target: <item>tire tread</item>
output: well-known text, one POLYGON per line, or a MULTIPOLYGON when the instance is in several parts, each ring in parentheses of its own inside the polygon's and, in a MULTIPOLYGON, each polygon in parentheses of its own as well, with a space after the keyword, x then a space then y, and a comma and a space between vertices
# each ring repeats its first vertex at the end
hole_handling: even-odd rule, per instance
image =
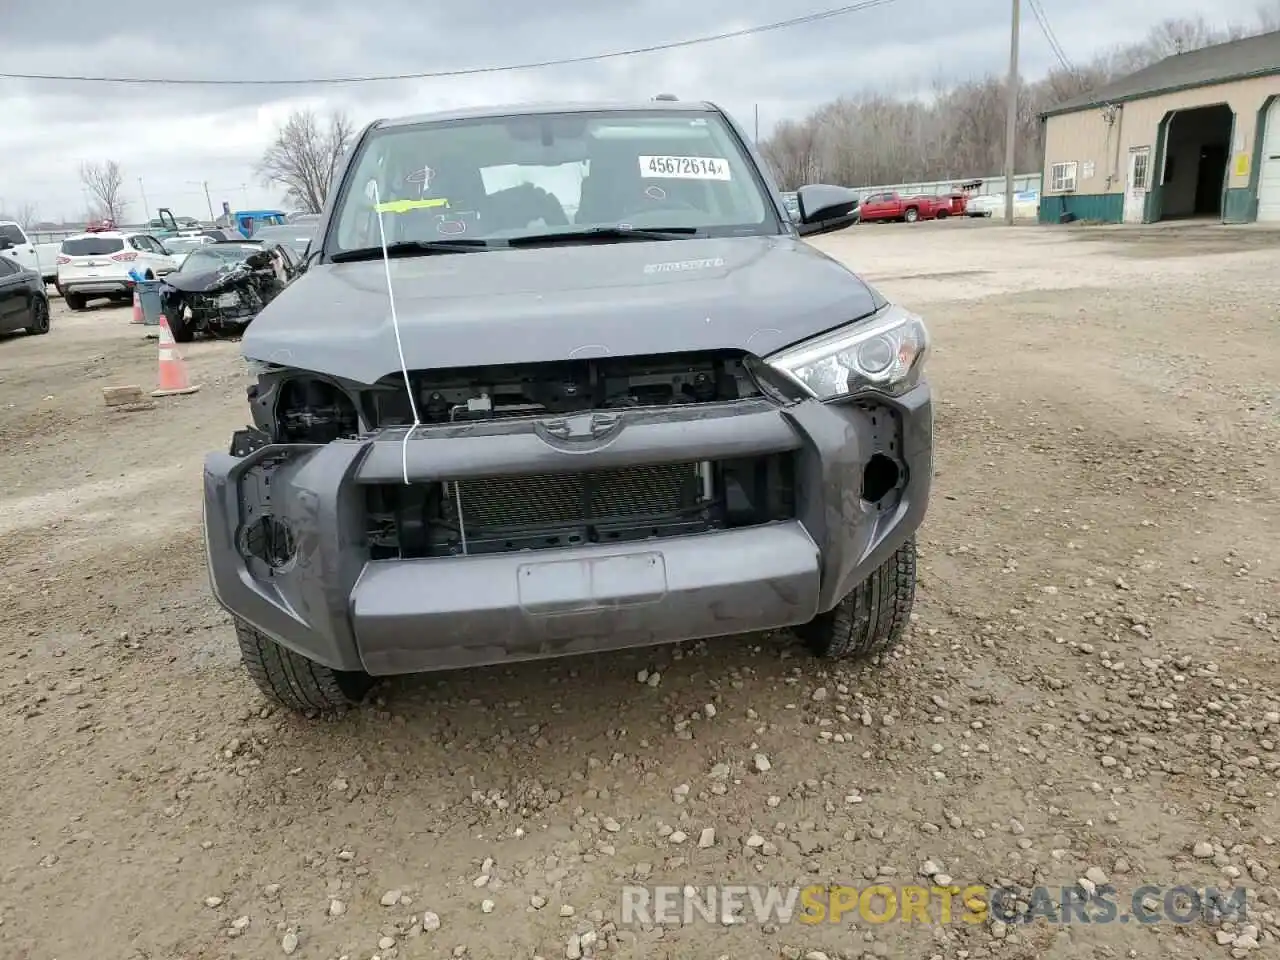
POLYGON ((817 617, 799 631, 819 656, 832 659, 862 659, 888 651, 900 642, 907 626, 914 602, 917 558, 915 538, 905 543, 863 582, 830 611, 817 617))
POLYGON ((316 663, 284 647, 248 624, 236 620, 235 627, 243 664, 250 677, 263 693, 281 705, 300 712, 326 712, 343 711, 357 704, 372 681, 365 675, 342 672, 316 663))

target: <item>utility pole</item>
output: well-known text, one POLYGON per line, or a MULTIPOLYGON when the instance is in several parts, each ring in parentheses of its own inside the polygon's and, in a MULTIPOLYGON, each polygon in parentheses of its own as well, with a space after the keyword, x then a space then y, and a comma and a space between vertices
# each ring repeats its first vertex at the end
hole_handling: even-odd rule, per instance
POLYGON ((150 208, 145 189, 143 177, 139 176, 138 181, 144 209, 144 222, 149 221, 150 217, 150 208))
POLYGON ((759 106, 757 102, 754 106, 754 138, 757 146, 759 142, 759 106))
POLYGON ((1005 222, 1008 227, 1014 224, 1014 181, 1016 157, 1017 117, 1019 70, 1018 72, 1020 20, 1020 0, 1012 0, 1012 12, 1009 73, 1008 77, 1005 164, 1005 222))
POLYGON ((210 222, 214 222, 216 219, 214 215, 212 202, 211 201, 209 187, 207 181, 187 181, 189 184, 201 186, 204 192, 208 209, 210 222))

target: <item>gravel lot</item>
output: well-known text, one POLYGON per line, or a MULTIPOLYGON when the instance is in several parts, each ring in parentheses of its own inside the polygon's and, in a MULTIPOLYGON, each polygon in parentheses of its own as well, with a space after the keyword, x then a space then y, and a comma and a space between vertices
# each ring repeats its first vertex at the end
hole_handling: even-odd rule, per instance
POLYGON ((228 621, 208 595, 199 530, 199 462, 246 420, 236 344, 199 342, 184 349, 200 393, 127 414, 103 407, 104 385, 155 385, 156 348, 120 309, 69 314, 56 299, 50 336, 0 338, 0 957, 31 960, 125 958, 523 958, 945 958, 1260 957, 1280 955, 1280 538, 1279 233, 1249 227, 1047 228, 953 222, 859 227, 818 242, 930 320, 936 344, 931 373, 939 398, 936 494, 922 536, 917 618, 904 645, 883 667, 836 669, 809 659, 785 636, 761 636, 389 683, 345 719, 311 722, 268 708, 240 670, 228 621), (1248 922, 1135 924, 865 923, 849 913, 840 924, 624 926, 618 920, 622 884, 870 884, 1065 886, 1111 880, 1123 911, 1140 885, 1249 888, 1248 922))

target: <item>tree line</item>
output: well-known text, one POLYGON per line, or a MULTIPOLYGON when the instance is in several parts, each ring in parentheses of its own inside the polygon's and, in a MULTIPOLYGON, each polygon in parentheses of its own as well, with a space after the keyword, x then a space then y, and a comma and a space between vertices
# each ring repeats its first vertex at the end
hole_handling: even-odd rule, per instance
MULTIPOLYGON (((872 91, 840 96, 801 118, 782 120, 759 146, 784 191, 805 183, 826 182, 855 186, 987 176, 1004 168, 1007 78, 993 74, 955 84, 935 84, 929 98, 897 98, 872 91)), ((1109 50, 1082 65, 1066 63, 1038 81, 1019 81, 1016 145, 1017 169, 1022 172, 1041 169, 1043 152, 1042 112, 1176 53, 1280 29, 1280 0, 1265 0, 1252 22, 1217 29, 1202 17, 1168 19, 1154 26, 1143 40, 1109 50)), ((357 131, 349 115, 339 111, 324 116, 308 108, 290 113, 254 166, 261 183, 283 189, 287 202, 300 211, 317 213, 324 203, 337 165, 357 131)), ((79 176, 90 204, 85 218, 123 221, 127 205, 123 189, 124 175, 117 160, 82 163, 79 176)), ((0 217, 30 224, 37 214, 34 205, 24 204, 13 214, 0 217)))
MULTIPOLYGON (((842 96, 800 118, 783 120, 759 146, 784 191, 815 182, 858 186, 990 176, 1004 170, 1008 77, 991 74, 952 85, 936 84, 928 98, 895 98, 871 91, 842 96)), ((1019 82, 1015 172, 1037 171, 1042 168, 1044 127, 1038 116, 1048 109, 1174 54, 1280 29, 1280 0, 1268 0, 1252 22, 1217 29, 1201 17, 1166 20, 1156 25, 1142 41, 1109 50, 1083 65, 1067 63, 1036 82, 1019 82)))

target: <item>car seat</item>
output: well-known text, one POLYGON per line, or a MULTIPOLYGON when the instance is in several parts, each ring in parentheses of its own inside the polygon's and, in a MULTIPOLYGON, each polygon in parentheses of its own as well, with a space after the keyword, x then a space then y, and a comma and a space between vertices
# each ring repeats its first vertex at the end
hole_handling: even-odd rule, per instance
POLYGON ((521 230, 540 220, 549 227, 567 225, 569 221, 562 204, 555 195, 533 184, 523 183, 499 191, 486 197, 481 208, 482 220, 487 230, 521 230))
POLYGON ((588 174, 582 179, 580 199, 575 221, 579 223, 609 224, 619 222, 644 199, 644 184, 640 174, 636 153, 633 147, 622 150, 597 147, 590 155, 588 174))
POLYGON ((416 240, 440 239, 444 234, 438 229, 441 214, 447 212, 477 214, 481 208, 485 195, 482 177, 478 168, 458 158, 448 158, 431 166, 432 176, 426 184, 408 183, 410 199, 440 199, 447 202, 447 206, 432 207, 410 210, 396 216, 396 239, 416 240))

